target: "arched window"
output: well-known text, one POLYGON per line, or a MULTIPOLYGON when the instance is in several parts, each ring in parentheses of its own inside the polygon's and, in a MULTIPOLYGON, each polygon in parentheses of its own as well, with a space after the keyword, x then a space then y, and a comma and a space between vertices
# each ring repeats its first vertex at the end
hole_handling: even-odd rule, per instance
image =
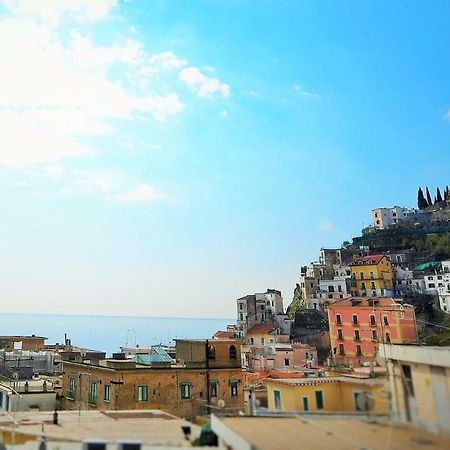
POLYGON ((232 360, 236 360, 237 358, 237 351, 235 346, 233 345, 232 344, 229 348, 229 358, 232 360))
POLYGON ((216 354, 215 347, 213 345, 209 345, 208 348, 208 359, 213 360, 217 359, 216 358, 216 354))
POLYGON ((386 342, 389 343, 391 342, 390 334, 387 332, 386 333, 386 342))

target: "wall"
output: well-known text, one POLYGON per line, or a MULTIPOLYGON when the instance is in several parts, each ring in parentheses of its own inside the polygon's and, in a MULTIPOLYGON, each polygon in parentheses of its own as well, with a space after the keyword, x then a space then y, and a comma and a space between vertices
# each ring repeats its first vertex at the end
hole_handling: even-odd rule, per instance
POLYGON ((207 386, 207 380, 218 380, 218 397, 210 398, 209 405, 215 405, 219 399, 223 399, 231 413, 243 409, 243 373, 241 368, 209 369, 211 370, 182 368, 159 369, 155 368, 142 368, 123 370, 116 370, 107 368, 69 362, 63 362, 63 394, 66 395, 70 376, 75 376, 77 383, 77 389, 74 401, 64 398, 63 403, 64 408, 72 408, 81 400, 85 409, 114 409, 118 410, 137 409, 161 409, 178 416, 190 419, 204 412, 208 397, 207 386), (97 382, 98 389, 97 406, 88 405, 88 389, 90 382, 97 382), (148 401, 137 402, 137 393, 139 385, 148 386, 148 401), (192 384, 191 398, 186 400, 181 399, 181 386, 183 382, 192 384), (230 380, 238 380, 238 394, 235 398, 231 396, 230 380), (110 403, 104 400, 105 385, 111 385, 111 399, 110 403))

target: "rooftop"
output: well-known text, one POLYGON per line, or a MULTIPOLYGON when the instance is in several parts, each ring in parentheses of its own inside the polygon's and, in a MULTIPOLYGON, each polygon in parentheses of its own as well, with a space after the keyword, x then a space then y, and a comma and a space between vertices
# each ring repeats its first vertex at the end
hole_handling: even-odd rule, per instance
POLYGON ((279 328, 278 325, 274 324, 259 324, 254 326, 247 331, 247 335, 258 334, 265 334, 270 333, 279 328))
POLYGON ((380 264, 381 260, 386 256, 382 254, 378 255, 371 255, 365 256, 355 257, 350 261, 349 265, 353 266, 354 265, 375 265, 380 264))
POLYGON ((338 300, 330 304, 329 304, 328 308, 331 309, 337 307, 347 306, 352 307, 364 307, 368 308, 381 307, 386 307, 411 306, 403 303, 403 299, 399 298, 385 297, 350 297, 340 300, 338 300))
POLYGON ((266 382, 271 382, 283 385, 296 386, 315 385, 329 383, 343 383, 360 385, 365 386, 383 386, 387 381, 382 379, 364 378, 351 377, 341 376, 338 377, 314 377, 296 378, 274 379, 268 378, 266 382))
MULTIPOLYGON (((140 441, 144 444, 156 446, 180 446, 186 442, 180 426, 187 425, 191 426, 193 439, 199 434, 200 428, 184 420, 160 410, 134 410, 132 411, 82 411, 80 415, 78 411, 58 411, 58 425, 53 425, 53 412, 34 412, 16 413, 17 426, 15 430, 17 435, 45 436, 52 440, 65 440, 75 442, 81 442, 86 439, 103 439, 109 442, 116 442, 122 440, 140 441)), ((0 414, 0 430, 12 430, 13 421, 10 414, 0 414)))
POLYGON ((242 450, 248 450, 256 448, 260 450, 296 450, 301 449, 316 450, 329 449, 338 450, 361 449, 382 450, 388 449, 393 450, 420 450, 429 449, 442 450, 450 448, 450 439, 434 435, 424 430, 386 419, 368 419, 352 417, 347 415, 325 416, 314 415, 310 415, 286 417, 220 417, 212 416, 212 428, 226 443, 242 450))

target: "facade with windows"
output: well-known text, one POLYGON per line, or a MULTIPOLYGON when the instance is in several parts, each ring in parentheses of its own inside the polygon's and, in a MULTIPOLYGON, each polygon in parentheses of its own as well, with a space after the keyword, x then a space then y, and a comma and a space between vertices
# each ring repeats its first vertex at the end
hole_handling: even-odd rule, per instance
POLYGON ((109 359, 99 360, 94 364, 89 359, 82 362, 62 361, 63 373, 62 403, 65 409, 70 409, 81 402, 86 409, 109 410, 161 409, 175 415, 189 419, 209 412, 211 408, 218 408, 219 400, 223 400, 228 411, 237 413, 244 410, 243 390, 244 386, 244 376, 241 366, 240 341, 198 340, 181 340, 176 343, 177 362, 169 366, 155 364, 151 366, 140 364, 131 359, 109 359))
POLYGON ((372 210, 373 227, 376 229, 385 229, 400 222, 405 221, 410 221, 415 220, 420 211, 412 208, 408 208, 397 206, 389 208, 377 208, 372 210))
POLYGON ((371 412, 385 414, 389 413, 389 406, 383 397, 388 397, 381 392, 388 390, 388 383, 386 379, 358 379, 347 377, 309 377, 307 378, 271 379, 266 380, 268 399, 268 410, 275 412, 299 412, 303 413, 312 412, 338 413, 349 412, 362 412, 364 408, 364 399, 358 399, 361 395, 375 399, 371 412))
POLYGON ((328 315, 332 356, 335 363, 353 366, 361 365, 365 362, 374 361, 379 351, 380 342, 395 343, 417 343, 417 334, 414 307, 405 303, 400 299, 381 297, 354 297, 339 301, 329 306, 328 315))
POLYGON ((393 414, 395 419, 412 423, 433 432, 450 437, 450 347, 419 346, 405 345, 386 345, 381 349, 386 358, 388 371, 391 387, 393 414))
POLYGON ((390 296, 394 295, 394 273, 392 265, 388 257, 384 255, 369 255, 369 256, 354 257, 350 263, 351 273, 351 292, 353 296, 390 296))

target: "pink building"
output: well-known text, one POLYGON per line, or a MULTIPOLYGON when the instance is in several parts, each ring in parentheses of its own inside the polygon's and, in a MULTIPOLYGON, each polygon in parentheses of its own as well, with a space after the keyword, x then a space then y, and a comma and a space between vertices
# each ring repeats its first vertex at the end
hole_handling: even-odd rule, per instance
POLYGON ((317 352, 315 348, 305 344, 297 343, 277 343, 264 346, 257 345, 248 346, 247 351, 247 364, 248 370, 252 372, 267 371, 289 371, 303 369, 307 367, 311 367, 317 364, 317 352))
POLYGON ((414 306, 404 303, 402 299, 397 299, 385 297, 354 297, 341 300, 329 305, 328 314, 332 354, 335 362, 352 366, 359 365, 367 361, 373 361, 377 355, 379 343, 384 342, 396 344, 412 343, 417 342, 417 333, 414 306))

